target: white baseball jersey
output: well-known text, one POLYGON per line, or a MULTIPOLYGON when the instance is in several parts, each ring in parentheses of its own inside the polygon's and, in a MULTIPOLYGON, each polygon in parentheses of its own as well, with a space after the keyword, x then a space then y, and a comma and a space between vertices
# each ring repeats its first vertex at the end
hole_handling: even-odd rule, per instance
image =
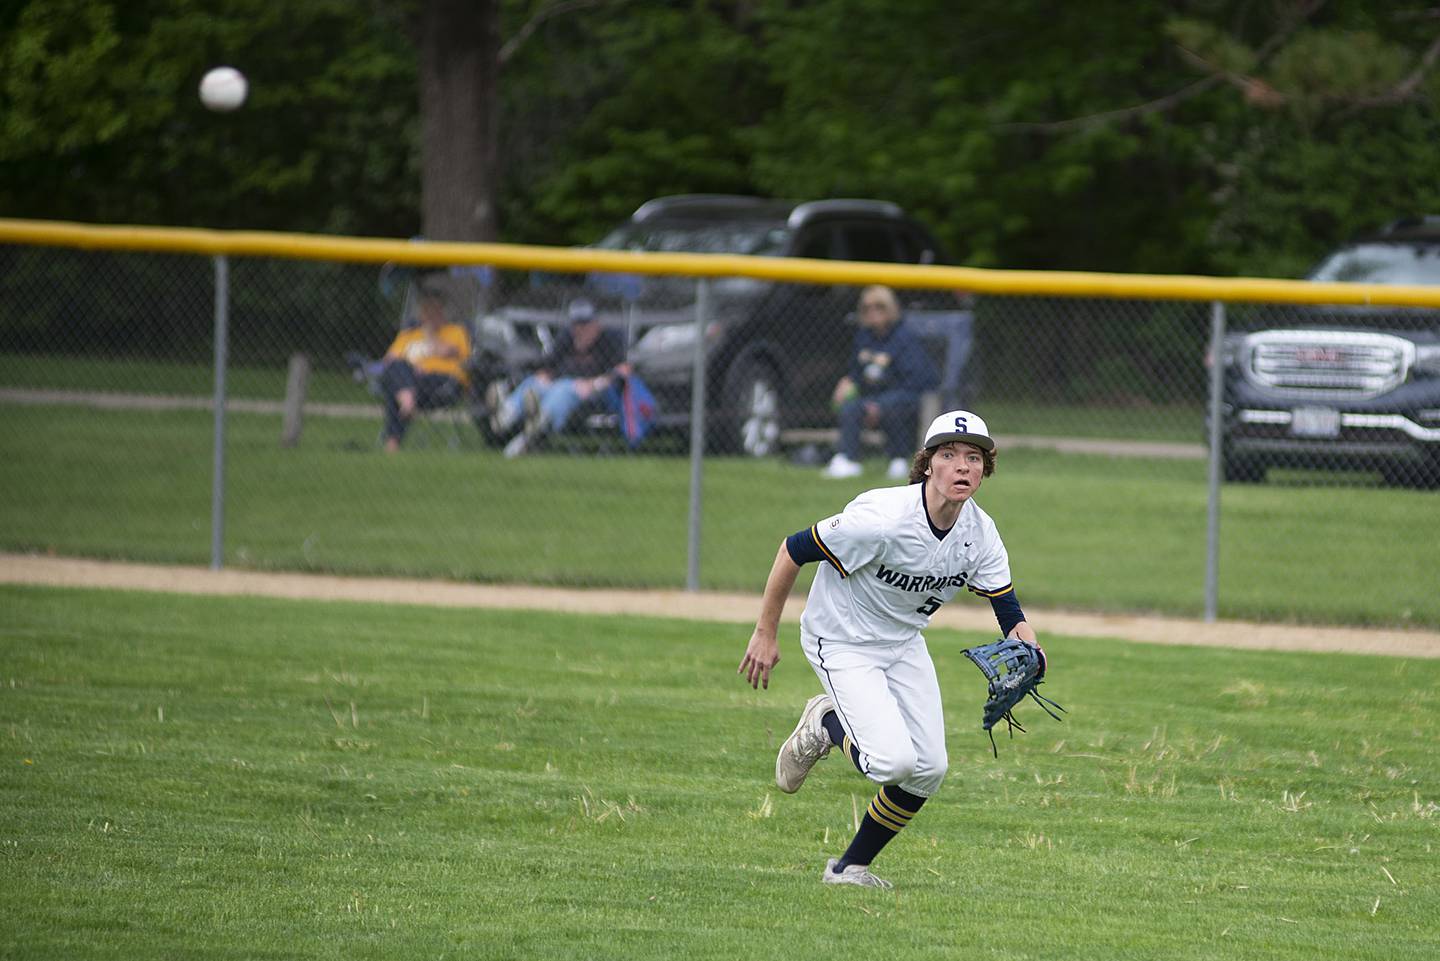
POLYGON ((841 513, 816 523, 811 531, 828 562, 817 571, 802 618, 802 631, 815 637, 847 640, 896 642, 916 635, 929 623, 932 614, 962 587, 989 598, 1013 589, 1008 554, 991 518, 972 500, 965 501, 954 527, 943 536, 932 526, 924 502, 924 483, 870 490, 854 498, 841 513))

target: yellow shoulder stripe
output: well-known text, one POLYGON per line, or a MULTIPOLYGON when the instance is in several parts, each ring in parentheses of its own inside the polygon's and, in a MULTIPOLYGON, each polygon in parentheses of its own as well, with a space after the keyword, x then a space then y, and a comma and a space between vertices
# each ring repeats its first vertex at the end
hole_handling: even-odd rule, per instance
POLYGON ((830 563, 843 578, 848 576, 848 572, 828 547, 824 543, 820 537, 817 525, 812 525, 811 530, 812 535, 817 545, 830 563))

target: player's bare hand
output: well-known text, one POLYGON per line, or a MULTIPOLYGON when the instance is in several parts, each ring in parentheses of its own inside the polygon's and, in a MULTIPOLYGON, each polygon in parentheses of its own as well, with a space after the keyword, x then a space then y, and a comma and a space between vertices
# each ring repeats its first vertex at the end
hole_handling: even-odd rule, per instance
POLYGON ((771 671, 780 659, 777 636, 756 630, 752 636, 736 674, 743 674, 747 682, 757 689, 762 686, 767 689, 771 671))

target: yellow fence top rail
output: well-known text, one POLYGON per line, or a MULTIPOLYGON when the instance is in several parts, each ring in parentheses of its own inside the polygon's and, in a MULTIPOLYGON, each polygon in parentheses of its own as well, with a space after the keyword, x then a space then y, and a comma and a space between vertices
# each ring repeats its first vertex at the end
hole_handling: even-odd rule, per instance
POLYGON ((929 265, 902 265, 706 254, 652 253, 522 245, 410 241, 270 232, 103 225, 0 218, 0 243, 108 250, 403 264, 418 266, 485 265, 501 269, 751 278, 790 282, 861 285, 878 283, 903 288, 955 289, 987 294, 1134 299, 1440 307, 1440 287, 1372 285, 1247 278, 1005 270, 929 265))

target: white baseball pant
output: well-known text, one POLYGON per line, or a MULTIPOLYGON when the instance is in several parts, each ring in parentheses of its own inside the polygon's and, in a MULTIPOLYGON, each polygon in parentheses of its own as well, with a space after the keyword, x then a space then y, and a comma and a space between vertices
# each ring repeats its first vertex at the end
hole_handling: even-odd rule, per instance
POLYGON ((917 634, 913 639, 896 643, 872 642, 858 643, 810 636, 802 632, 802 649, 825 690, 833 697, 841 724, 859 750, 860 766, 866 777, 881 785, 895 785, 908 792, 925 798, 935 794, 943 780, 948 766, 940 690, 934 666, 923 637, 917 634))

